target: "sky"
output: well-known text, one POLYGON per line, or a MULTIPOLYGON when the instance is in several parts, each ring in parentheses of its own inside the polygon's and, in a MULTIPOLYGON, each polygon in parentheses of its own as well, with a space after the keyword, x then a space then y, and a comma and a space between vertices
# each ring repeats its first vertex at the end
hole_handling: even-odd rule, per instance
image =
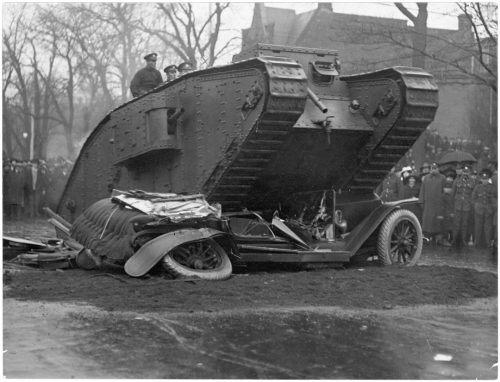
MULTIPOLYGON (((393 2, 375 2, 332 2, 334 12, 350 14, 354 14, 374 16, 402 19, 407 19, 395 6, 393 2)), ((435 28, 458 29, 458 23, 456 18, 457 10, 455 2, 439 2, 429 1, 429 10, 428 27, 435 28)), ((254 3, 244 2, 232 2, 239 4, 234 4, 235 20, 238 19, 240 28, 247 28, 251 25, 254 3)), ((296 13, 303 13, 317 8, 317 2, 265 2, 264 5, 280 8, 294 9, 296 13)), ((405 3, 408 9, 413 10, 416 15, 417 6, 415 2, 405 3)))
MULTIPOLYGON (((332 2, 334 12, 384 17, 393 18, 406 19, 392 2, 365 1, 361 2, 336 1, 332 2)), ((457 8, 455 2, 447 1, 428 1, 429 5, 429 27, 434 28, 439 28, 456 29, 458 25, 456 18, 450 15, 457 15, 457 8)), ((234 24, 228 27, 241 29, 250 27, 253 13, 254 2, 242 1, 232 1, 232 9, 234 24)), ((293 9, 298 13, 307 12, 317 7, 317 2, 284 2, 275 1, 264 3, 268 6, 293 9)), ((416 2, 403 3, 411 10, 417 10, 416 2)), ((55 2, 44 0, 31 0, 31 2, 48 3, 55 3, 55 2)), ((150 1, 132 0, 126 0, 126 2, 148 2, 150 1)), ((200 1, 192 3, 215 2, 216 1, 200 1)), ((2 7, 8 4, 2 1, 2 7)), ((90 2, 100 2, 91 0, 90 2)), ((18 1, 13 2, 22 3, 18 1)))

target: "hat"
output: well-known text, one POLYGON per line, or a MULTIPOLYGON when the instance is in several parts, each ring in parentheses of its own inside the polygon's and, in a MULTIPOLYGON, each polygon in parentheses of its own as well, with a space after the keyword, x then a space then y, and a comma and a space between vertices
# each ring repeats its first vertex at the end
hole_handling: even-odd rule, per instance
POLYGON ((434 161, 431 165, 431 168, 436 168, 437 169, 438 168, 438 164, 435 162, 434 161))
POLYGON ((425 168, 429 168, 430 167, 429 163, 426 162, 425 161, 421 167, 421 169, 425 168))
POLYGON ((481 178, 482 178, 486 179, 491 177, 492 175, 492 174, 491 170, 490 170, 486 168, 484 169, 482 169, 480 173, 481 178))
POLYGON ((464 166, 463 169, 464 172, 470 172, 470 167, 466 166, 464 166))
POLYGON ((179 63, 178 67, 177 67, 179 71, 188 70, 193 70, 193 64, 189 62, 184 62, 180 64, 179 63))
POLYGON ((143 58, 147 61, 156 61, 157 59, 157 53, 149 53, 151 54, 148 54, 143 58))
POLYGON ((401 171, 402 173, 407 172, 411 172, 412 170, 413 169, 409 166, 404 166, 406 167, 403 167, 401 171))
POLYGON ((457 163, 456 168, 457 169, 463 169, 463 165, 461 163, 457 163))
POLYGON ((164 68, 163 71, 166 73, 173 70, 177 70, 177 66, 173 64, 171 65, 169 65, 164 68))

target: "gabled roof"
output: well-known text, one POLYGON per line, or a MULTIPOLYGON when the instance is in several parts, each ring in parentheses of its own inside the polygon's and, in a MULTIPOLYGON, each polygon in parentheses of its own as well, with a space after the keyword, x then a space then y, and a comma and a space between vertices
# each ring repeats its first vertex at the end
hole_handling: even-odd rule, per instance
POLYGON ((302 33, 309 23, 313 15, 315 14, 316 10, 311 10, 311 11, 299 14, 296 17, 294 25, 289 36, 288 41, 287 40, 288 45, 295 45, 297 40, 298 40, 302 33))

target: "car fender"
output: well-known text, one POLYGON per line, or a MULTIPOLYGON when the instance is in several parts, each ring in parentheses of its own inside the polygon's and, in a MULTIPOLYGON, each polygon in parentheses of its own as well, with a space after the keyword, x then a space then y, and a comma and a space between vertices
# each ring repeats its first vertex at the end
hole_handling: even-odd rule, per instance
POLYGON ((384 203, 375 209, 350 232, 346 239, 345 247, 351 254, 353 256, 385 219, 391 212, 402 207, 404 208, 404 203, 384 203))
POLYGON ((185 228, 163 234, 147 242, 126 261, 124 268, 126 273, 133 277, 139 277, 144 275, 156 265, 163 257, 163 256, 176 247, 184 243, 202 240, 222 236, 231 236, 227 233, 210 228, 201 228, 197 229, 191 228, 185 228))

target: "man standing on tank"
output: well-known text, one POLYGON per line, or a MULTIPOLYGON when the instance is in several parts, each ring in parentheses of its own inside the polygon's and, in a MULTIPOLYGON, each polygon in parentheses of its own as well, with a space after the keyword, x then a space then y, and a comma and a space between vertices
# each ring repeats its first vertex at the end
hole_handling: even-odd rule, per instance
POLYGON ((179 63, 178 68, 179 76, 181 76, 191 72, 194 71, 194 65, 190 62, 184 62, 180 64, 179 63))
POLYGON ((175 80, 177 77, 177 66, 173 64, 165 67, 163 71, 165 72, 166 76, 167 77, 166 82, 169 82, 175 80))
POLYGON ((131 82, 130 87, 131 92, 134 97, 138 97, 144 94, 153 89, 162 83, 163 79, 161 73, 156 69, 157 53, 151 53, 143 57, 146 61, 146 66, 138 71, 135 75, 131 82))

